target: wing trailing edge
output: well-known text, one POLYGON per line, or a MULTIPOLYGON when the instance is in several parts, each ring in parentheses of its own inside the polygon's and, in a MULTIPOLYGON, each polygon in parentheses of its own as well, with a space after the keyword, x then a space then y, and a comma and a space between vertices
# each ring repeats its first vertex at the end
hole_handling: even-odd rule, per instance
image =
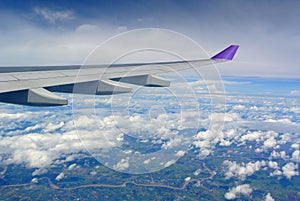
POLYGON ((72 93, 95 95, 108 95, 133 92, 130 84, 149 87, 170 87, 170 81, 156 75, 174 71, 185 70, 191 68, 215 64, 215 63, 226 62, 233 59, 239 47, 238 45, 232 45, 210 58, 195 60, 189 60, 147 63, 137 63, 117 64, 109 66, 101 64, 97 65, 86 66, 82 70, 80 65, 68 66, 58 66, 4 67, 0 67, 0 102, 36 106, 53 106, 68 105, 68 100, 51 92, 72 93), (99 75, 104 75, 100 81, 99 75))
POLYGON ((68 93, 80 94, 93 95, 109 95, 125 93, 131 93, 133 89, 129 87, 121 84, 122 83, 111 81, 113 80, 94 80, 96 81, 80 82, 71 84, 61 85, 57 86, 47 87, 48 90, 53 92, 68 93))
POLYGON ((32 89, 24 90, 10 92, 2 93, 0 93, 0 100, 1 102, 17 104, 23 105, 38 106, 59 106, 66 105, 68 104, 68 100, 66 98, 60 97, 53 93, 43 88, 36 88, 32 89))
POLYGON ((169 87, 170 85, 170 81, 166 79, 162 78, 158 76, 150 75, 140 75, 136 76, 132 76, 124 77, 114 78, 110 79, 112 80, 125 83, 137 85, 149 87, 169 87))

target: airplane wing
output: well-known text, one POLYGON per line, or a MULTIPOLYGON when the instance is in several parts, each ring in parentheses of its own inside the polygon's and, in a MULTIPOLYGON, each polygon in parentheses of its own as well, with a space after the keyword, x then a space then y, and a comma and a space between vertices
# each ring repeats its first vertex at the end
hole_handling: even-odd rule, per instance
POLYGON ((38 106, 51 106, 68 105, 68 100, 55 94, 54 92, 104 95, 108 95, 122 93, 128 93, 133 90, 126 85, 121 84, 126 83, 150 87, 168 87, 171 82, 155 75, 173 71, 177 71, 232 60, 239 46, 235 45, 231 45, 216 55, 208 59, 185 61, 175 61, 167 62, 145 63, 117 64, 110 65, 108 69, 106 65, 91 65, 82 67, 81 65, 63 66, 45 66, 23 67, 0 67, 0 102, 25 105, 38 106))

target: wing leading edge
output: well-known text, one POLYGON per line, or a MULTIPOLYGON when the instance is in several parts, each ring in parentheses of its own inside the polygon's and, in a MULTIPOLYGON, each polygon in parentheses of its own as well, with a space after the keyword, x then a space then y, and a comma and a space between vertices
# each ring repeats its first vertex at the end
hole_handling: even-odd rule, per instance
POLYGON ((133 90, 125 84, 131 84, 149 87, 166 87, 170 86, 170 81, 155 75, 172 71, 176 71, 218 63, 232 60, 239 47, 236 45, 231 45, 209 59, 185 61, 159 62, 153 63, 118 64, 110 65, 108 69, 106 65, 97 65, 85 66, 83 70, 80 65, 68 66, 50 66, 28 67, 0 67, 0 102, 25 105, 38 106, 52 106, 67 105, 68 101, 64 98, 58 96, 52 92, 73 93, 100 95, 107 95, 123 93, 129 93, 133 90), (99 80, 99 74, 103 76, 99 80))

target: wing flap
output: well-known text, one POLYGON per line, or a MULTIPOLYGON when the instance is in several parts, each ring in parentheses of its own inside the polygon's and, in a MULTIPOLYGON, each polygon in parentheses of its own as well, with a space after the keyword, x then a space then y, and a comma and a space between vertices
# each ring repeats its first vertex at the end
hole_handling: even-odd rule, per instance
POLYGON ((23 105, 40 106, 57 106, 66 105, 68 104, 68 100, 62 97, 60 97, 53 93, 43 88, 37 88, 33 89, 23 90, 17 91, 2 93, 0 93, 0 101, 3 102, 17 104, 23 105))
POLYGON ((170 81, 166 79, 162 78, 158 76, 150 75, 138 75, 136 76, 130 76, 115 78, 110 79, 112 80, 127 83, 137 85, 151 87, 169 87, 170 85, 170 81))
POLYGON ((99 81, 78 82, 76 84, 72 83, 72 84, 61 85, 57 86, 47 87, 47 90, 54 92, 69 93, 81 94, 94 95, 110 95, 115 94, 128 93, 132 92, 132 88, 131 88, 120 83, 109 80, 101 80, 99 81))
POLYGON ((109 95, 116 94, 127 93, 131 93, 133 89, 118 82, 114 82, 110 80, 102 80, 98 82, 100 83, 99 84, 97 90, 97 95, 109 95))

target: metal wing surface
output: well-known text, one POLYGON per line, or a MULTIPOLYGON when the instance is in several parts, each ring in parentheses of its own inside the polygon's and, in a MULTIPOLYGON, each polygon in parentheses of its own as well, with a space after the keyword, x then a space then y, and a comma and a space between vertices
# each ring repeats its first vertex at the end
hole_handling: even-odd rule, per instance
POLYGON ((232 45, 210 58, 201 60, 183 61, 160 62, 148 63, 135 63, 104 65, 91 65, 83 66, 79 65, 61 66, 47 66, 13 67, 0 67, 0 102, 36 106, 55 106, 68 104, 68 100, 62 97, 57 96, 54 92, 73 93, 106 95, 131 92, 132 89, 126 85, 121 84, 126 83, 150 87, 168 87, 171 82, 156 75, 159 74, 183 70, 232 60, 239 46, 232 45))

